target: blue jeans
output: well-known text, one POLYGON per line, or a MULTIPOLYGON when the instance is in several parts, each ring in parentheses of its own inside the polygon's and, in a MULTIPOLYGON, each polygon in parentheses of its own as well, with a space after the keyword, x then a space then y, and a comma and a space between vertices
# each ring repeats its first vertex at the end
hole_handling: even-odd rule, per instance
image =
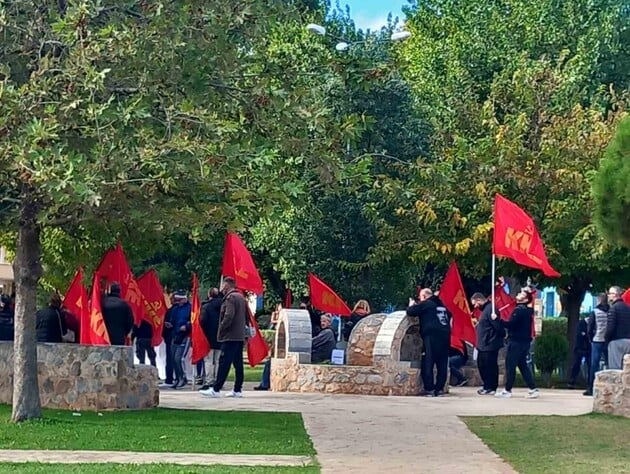
POLYGON ((600 362, 602 357, 606 352, 607 346, 607 342, 592 342, 591 349, 591 359, 589 375, 589 389, 592 393, 593 388, 595 375, 600 369, 600 362))
POLYGON ((173 356, 173 361, 174 367, 175 377, 177 381, 187 380, 184 367, 184 360, 187 355, 188 351, 190 347, 190 338, 186 337, 181 344, 172 344, 173 356))
POLYGON ((268 359, 265 363, 262 375, 262 379, 260 385, 260 387, 266 389, 270 389, 270 375, 271 359, 268 359))
POLYGON ((449 357, 449 365, 451 377, 456 384, 463 382, 465 378, 463 374, 460 369, 465 365, 466 361, 463 355, 455 355, 449 357))

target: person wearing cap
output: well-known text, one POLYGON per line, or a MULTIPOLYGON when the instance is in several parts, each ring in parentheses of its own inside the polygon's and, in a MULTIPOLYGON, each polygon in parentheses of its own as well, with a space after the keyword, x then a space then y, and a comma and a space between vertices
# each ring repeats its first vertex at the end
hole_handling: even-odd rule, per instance
POLYGON ((109 337, 111 345, 125 345, 126 339, 132 331, 134 323, 133 314, 130 305, 120 297, 121 293, 121 286, 117 283, 111 283, 109 294, 102 298, 102 306, 103 318, 109 337))
POLYGON ((185 291, 179 290, 174 295, 174 308, 171 315, 171 321, 173 334, 172 345, 174 370, 176 379, 172 387, 174 389, 178 389, 184 387, 188 382, 184 368, 184 361, 190 347, 191 319, 191 306, 185 291))

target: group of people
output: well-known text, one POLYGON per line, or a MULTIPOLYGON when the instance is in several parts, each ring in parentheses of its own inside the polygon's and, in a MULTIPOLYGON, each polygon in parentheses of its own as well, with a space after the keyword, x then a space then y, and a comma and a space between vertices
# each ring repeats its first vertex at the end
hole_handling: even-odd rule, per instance
MULTIPOLYGON (((471 299, 473 306, 482 312, 476 327, 477 335, 477 362, 483 385, 477 392, 481 395, 493 395, 503 398, 511 398, 517 368, 519 369, 529 388, 527 398, 537 398, 539 393, 527 361, 532 340, 531 331, 534 315, 532 304, 533 295, 528 291, 522 290, 516 297, 517 305, 508 321, 501 320, 493 310, 490 302, 482 293, 475 293, 471 299), (506 373, 505 388, 497 393, 499 381, 498 352, 504 345, 507 333, 506 373)), ((423 342, 423 355, 421 365, 421 374, 423 386, 420 396, 442 396, 447 382, 449 363, 449 356, 454 357, 451 353, 451 315, 437 295, 433 294, 431 289, 425 288, 420 291, 418 302, 407 308, 407 314, 419 318, 420 331, 423 342)), ((466 348, 463 344, 463 350, 460 354, 458 368, 456 365, 454 375, 460 385, 465 384, 465 379, 458 369, 467 358, 466 348)))

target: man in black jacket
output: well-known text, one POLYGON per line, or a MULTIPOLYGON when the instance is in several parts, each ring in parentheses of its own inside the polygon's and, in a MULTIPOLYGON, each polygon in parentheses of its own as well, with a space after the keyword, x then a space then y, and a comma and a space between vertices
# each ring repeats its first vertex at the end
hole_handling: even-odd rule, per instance
POLYGON ((103 298, 102 303, 103 318, 109 337, 111 345, 125 345, 125 340, 130 334, 133 328, 134 323, 132 310, 128 303, 120 298, 121 288, 118 283, 112 283, 109 295, 103 298))
POLYGON ((140 326, 134 326, 132 334, 132 339, 135 339, 136 349, 136 355, 140 364, 145 364, 145 355, 148 356, 150 363, 153 367, 156 367, 156 353, 152 345, 153 328, 147 321, 143 320, 140 324, 140 326))
POLYGON ((218 334, 219 322, 223 297, 217 288, 211 288, 208 293, 208 299, 202 308, 201 317, 201 326, 210 345, 210 350, 204 359, 206 379, 204 385, 199 389, 204 391, 212 387, 216 381, 221 353, 220 343, 218 341, 218 334))
POLYGON ((61 309, 62 303, 61 298, 57 293, 53 293, 50 298, 49 304, 47 308, 41 309, 36 313, 36 327, 37 341, 47 343, 59 343, 63 342, 62 337, 67 331, 65 320, 61 314, 61 309))
POLYGON ((609 342, 608 347, 608 369, 622 369, 624 355, 630 354, 630 306, 625 303, 622 299, 622 289, 618 286, 614 286, 609 289, 608 298, 611 303, 607 318, 606 339, 609 342))
POLYGON ((483 382, 483 386, 476 392, 481 395, 494 395, 498 387, 499 374, 498 359, 499 350, 504 346, 504 338, 505 332, 499 320, 492 320, 492 306, 490 301, 481 293, 475 293, 470 300, 474 308, 479 309, 481 313, 476 329, 477 337, 477 363, 480 376, 483 382))
POLYGON ((423 388, 419 396, 443 396, 448 374, 448 363, 451 327, 450 322, 451 318, 450 314, 439 299, 433 293, 430 289, 426 288, 420 291, 419 296, 420 301, 407 309, 407 315, 419 318, 420 332, 423 342, 424 355, 422 359, 421 374, 423 382, 423 388), (437 374, 434 378, 434 368, 437 368, 437 374))
POLYGON ((10 307, 10 299, 8 295, 0 295, 0 341, 14 341, 14 315, 10 307))
POLYGON ((575 388, 582 366, 582 360, 584 360, 587 367, 587 375, 590 371, 591 345, 588 333, 588 326, 586 318, 581 318, 578 323, 576 334, 575 345, 573 353, 572 365, 569 377, 568 388, 572 389, 575 388))

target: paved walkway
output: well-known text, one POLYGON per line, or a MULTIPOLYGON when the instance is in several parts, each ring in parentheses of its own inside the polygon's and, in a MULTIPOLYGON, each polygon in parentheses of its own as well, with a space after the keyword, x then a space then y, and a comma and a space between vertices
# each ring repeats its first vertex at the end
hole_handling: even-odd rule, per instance
POLYGON ((301 412, 308 432, 313 441, 323 473, 380 473, 390 471, 401 473, 514 473, 513 469, 496 455, 466 428, 458 416, 508 415, 526 414, 533 415, 576 415, 591 412, 592 399, 583 397, 579 391, 543 391, 539 400, 524 400, 525 390, 515 390, 515 397, 507 400, 478 396, 472 388, 454 389, 452 395, 442 398, 353 396, 313 394, 298 394, 263 392, 246 392, 243 399, 210 399, 189 391, 162 391, 161 406, 174 408, 301 412))
POLYGON ((303 466, 312 464, 312 459, 307 456, 238 455, 186 454, 143 452, 107 451, 74 451, 52 450, 0 450, 0 462, 22 463, 29 462, 75 464, 80 463, 109 463, 132 464, 146 464, 161 463, 185 465, 209 465, 213 464, 239 466, 303 466))

